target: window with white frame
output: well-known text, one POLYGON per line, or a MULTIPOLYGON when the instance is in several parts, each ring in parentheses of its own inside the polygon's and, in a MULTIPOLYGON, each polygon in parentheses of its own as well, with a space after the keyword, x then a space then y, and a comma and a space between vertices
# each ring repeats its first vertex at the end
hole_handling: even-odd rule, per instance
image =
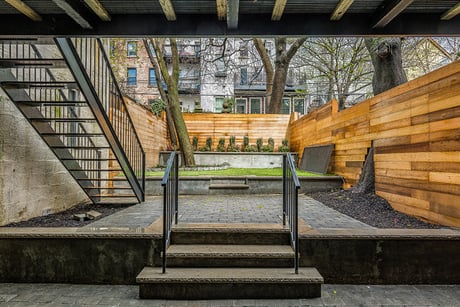
POLYGON ((304 114, 305 112, 305 102, 304 98, 294 98, 293 102, 294 104, 294 112, 299 112, 297 113, 304 114))
POLYGON ((245 114, 246 112, 246 99, 244 98, 238 98, 237 100, 236 98, 236 102, 235 111, 236 113, 245 114))
POLYGON ((214 112, 217 113, 222 113, 223 107, 224 98, 222 97, 216 97, 215 99, 214 112))
POLYGON ((280 113, 281 114, 290 114, 290 98, 286 97, 285 96, 282 100, 281 108, 280 113))
POLYGON ((254 98, 250 98, 250 113, 253 114, 261 114, 262 108, 261 110, 262 102, 262 98, 258 97, 252 97, 254 98))
POLYGON ((127 85, 129 86, 133 86, 137 85, 137 69, 135 68, 128 68, 127 71, 127 85))
POLYGON ((127 56, 129 57, 133 57, 137 56, 137 42, 135 41, 128 41, 127 44, 127 56))

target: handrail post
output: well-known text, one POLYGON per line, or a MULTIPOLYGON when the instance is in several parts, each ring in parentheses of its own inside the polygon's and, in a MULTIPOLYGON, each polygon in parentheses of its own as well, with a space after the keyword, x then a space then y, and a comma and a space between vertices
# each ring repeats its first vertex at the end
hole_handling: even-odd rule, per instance
POLYGON ((298 226, 298 193, 299 187, 297 186, 295 190, 295 208, 294 213, 295 211, 294 218, 294 224, 295 242, 295 274, 298 274, 299 262, 299 245, 298 226))
POLYGON ((175 156, 174 171, 174 182, 175 186, 174 190, 175 196, 174 198, 175 202, 175 223, 177 226, 178 222, 178 189, 179 185, 178 184, 179 162, 179 155, 176 154, 175 156))
POLYGON ((287 225, 286 224, 286 216, 287 198, 287 158, 287 154, 283 154, 283 226, 287 225))
POLYGON ((167 223, 167 185, 164 185, 163 188, 163 249, 162 274, 166 273, 166 259, 167 239, 167 234, 168 230, 167 223))

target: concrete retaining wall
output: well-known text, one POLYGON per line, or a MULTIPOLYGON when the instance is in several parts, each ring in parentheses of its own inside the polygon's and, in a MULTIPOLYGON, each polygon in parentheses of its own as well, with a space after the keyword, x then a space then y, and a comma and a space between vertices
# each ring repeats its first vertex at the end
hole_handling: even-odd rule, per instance
MULTIPOLYGON (((234 168, 278 168, 282 167, 282 161, 283 153, 259 153, 237 152, 234 153, 230 152, 194 152, 194 154, 196 165, 209 166, 221 165, 228 164, 229 167, 234 168)), ((171 153, 169 152, 160 152, 160 165, 165 166, 171 153)), ((292 153, 295 162, 297 162, 297 153, 292 153)))
POLYGON ((64 210, 83 202, 90 202, 86 195, 41 138, 5 94, 0 89, 0 225, 24 220, 41 215, 47 212, 56 212, 64 210))
MULTIPOLYGON (((337 284, 460 284, 460 233, 452 230, 357 230, 350 229, 335 230, 311 230, 301 236, 300 245, 301 254, 300 261, 301 266, 312 266, 317 268, 324 278, 325 283, 337 284)), ((56 229, 42 236, 43 229, 14 229, 0 230, 0 282, 21 282, 134 284, 136 276, 145 265, 158 264, 161 239, 158 235, 142 229, 138 233, 116 234, 95 234, 80 232, 67 236, 58 233, 63 229, 56 229)))
MULTIPOLYGON (((179 184, 179 194, 195 195, 218 194, 282 194, 282 177, 205 177, 200 176, 198 177, 180 177, 179 184), (210 185, 214 183, 239 184, 246 184, 249 188, 241 189, 210 189, 210 185)), ((314 192, 319 191, 328 191, 341 188, 342 182, 342 178, 337 176, 317 176, 313 177, 303 177, 299 178, 301 186, 300 193, 314 192)), ((151 177, 146 179, 146 195, 160 195, 164 192, 161 183, 161 178, 151 177)))

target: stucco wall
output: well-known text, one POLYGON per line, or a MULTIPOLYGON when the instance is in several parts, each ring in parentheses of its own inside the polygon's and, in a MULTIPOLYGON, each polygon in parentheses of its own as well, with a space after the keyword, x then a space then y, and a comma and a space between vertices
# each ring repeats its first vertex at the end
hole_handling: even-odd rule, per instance
POLYGON ((25 220, 37 216, 41 216, 45 211, 58 212, 80 203, 89 201, 86 195, 36 132, 5 94, 0 89, 0 225, 25 220))

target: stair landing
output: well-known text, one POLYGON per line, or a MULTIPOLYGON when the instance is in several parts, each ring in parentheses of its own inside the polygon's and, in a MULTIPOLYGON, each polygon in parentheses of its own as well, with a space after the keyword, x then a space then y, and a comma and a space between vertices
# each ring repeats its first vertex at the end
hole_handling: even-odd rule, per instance
POLYGON ((167 299, 184 300, 207 299, 278 299, 311 298, 321 296, 321 286, 324 280, 317 270, 313 268, 299 268, 299 273, 295 274, 293 268, 168 268, 167 273, 161 274, 161 268, 147 267, 141 271, 136 280, 140 287, 140 299, 167 299))

